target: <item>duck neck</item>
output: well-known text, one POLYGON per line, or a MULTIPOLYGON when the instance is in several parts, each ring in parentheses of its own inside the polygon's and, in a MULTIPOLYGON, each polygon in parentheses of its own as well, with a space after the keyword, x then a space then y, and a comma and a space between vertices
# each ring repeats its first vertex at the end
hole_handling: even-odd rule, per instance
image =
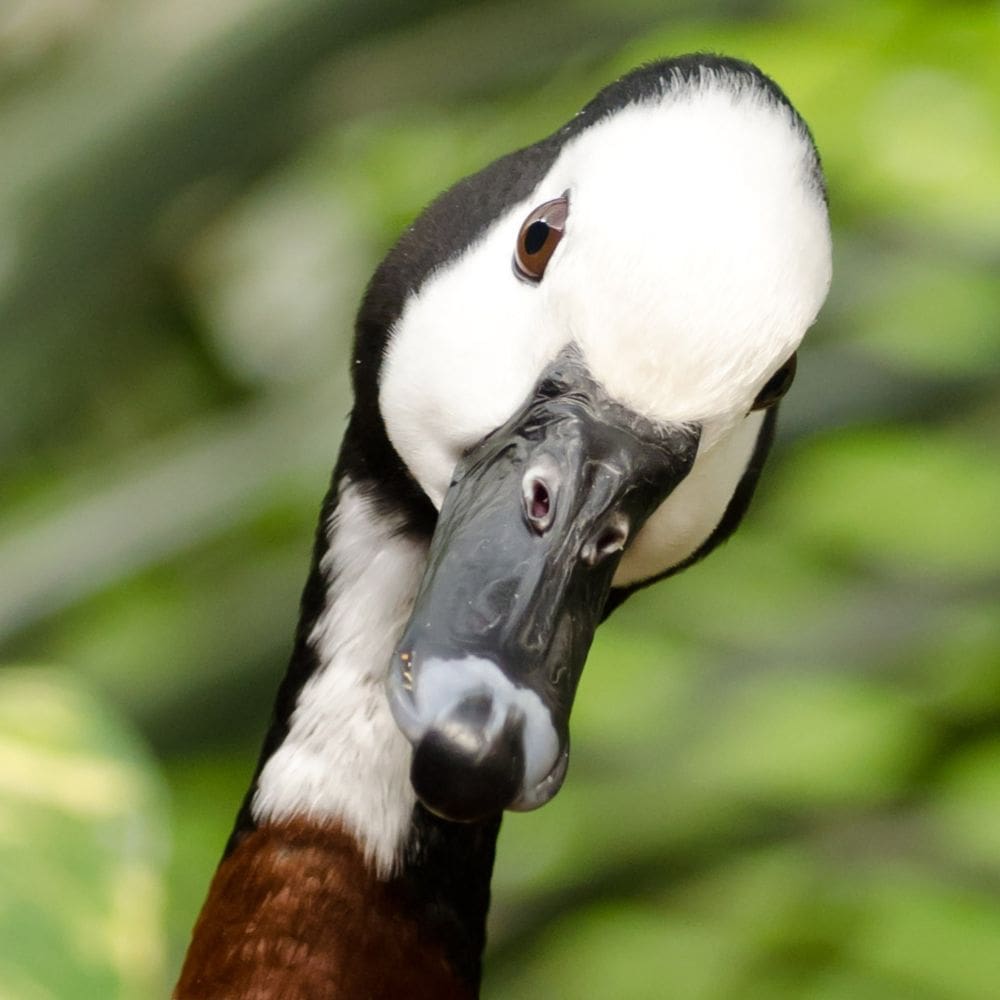
POLYGON ((291 664, 278 694, 274 717, 252 785, 198 921, 176 995, 182 998, 220 995, 310 997, 346 996, 471 997, 477 995, 498 821, 456 825, 433 816, 416 801, 409 780, 411 749, 393 721, 382 686, 391 654, 409 615, 426 560, 428 537, 379 505, 365 483, 340 475, 325 504, 291 664))

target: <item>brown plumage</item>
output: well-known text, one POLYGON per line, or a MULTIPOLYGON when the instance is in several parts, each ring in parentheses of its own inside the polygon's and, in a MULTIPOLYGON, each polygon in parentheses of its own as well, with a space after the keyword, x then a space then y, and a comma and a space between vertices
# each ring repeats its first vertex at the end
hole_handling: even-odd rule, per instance
POLYGON ((219 867, 194 931, 192 944, 174 994, 175 1000, 324 1000, 328 998, 432 1000, 468 1000, 475 994, 451 969, 439 944, 430 939, 416 918, 402 882, 379 882, 366 866, 355 841, 336 825, 319 826, 304 820, 267 824, 249 833, 219 867))

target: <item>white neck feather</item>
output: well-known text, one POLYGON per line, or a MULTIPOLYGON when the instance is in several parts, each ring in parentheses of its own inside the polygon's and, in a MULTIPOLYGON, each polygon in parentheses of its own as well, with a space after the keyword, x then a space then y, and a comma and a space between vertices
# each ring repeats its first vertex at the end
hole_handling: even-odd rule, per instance
POLYGON ((264 766, 251 807, 256 821, 302 817, 336 821, 356 837, 368 861, 380 877, 388 877, 398 865, 416 800, 409 779, 411 748, 392 718, 382 686, 392 653, 407 620, 426 561, 427 547, 400 533, 398 521, 379 514, 355 484, 343 480, 336 510, 328 527, 329 547, 319 565, 327 583, 327 602, 309 638, 320 663, 299 694, 286 739, 264 766))

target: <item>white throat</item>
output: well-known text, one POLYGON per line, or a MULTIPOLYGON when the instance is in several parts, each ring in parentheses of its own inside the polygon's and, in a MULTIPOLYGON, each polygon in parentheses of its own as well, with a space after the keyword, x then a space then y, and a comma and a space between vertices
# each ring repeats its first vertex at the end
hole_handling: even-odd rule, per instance
POLYGON ((398 520, 380 514, 355 484, 343 480, 336 512, 327 528, 329 547, 319 564, 327 585, 327 603, 309 637, 320 663, 299 694, 287 737, 263 768, 252 804, 253 817, 259 822, 297 817, 338 822, 355 837, 378 877, 388 877, 398 865, 416 800, 409 779, 411 747, 392 719, 383 684, 392 652, 409 616, 426 560, 427 546, 400 534, 398 520))

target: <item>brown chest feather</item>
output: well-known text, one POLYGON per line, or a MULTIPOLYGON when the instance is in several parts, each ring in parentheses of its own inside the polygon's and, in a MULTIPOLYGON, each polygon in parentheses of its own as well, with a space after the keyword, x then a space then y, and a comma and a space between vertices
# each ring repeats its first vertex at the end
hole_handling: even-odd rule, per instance
POLYGON ((430 938, 400 884, 378 881, 368 869, 353 839, 336 827, 318 827, 302 820, 268 825, 251 832, 220 865, 194 931, 193 938, 175 995, 176 1000, 325 1000, 331 998, 386 1000, 469 1000, 477 992, 455 974, 438 942, 430 938))

